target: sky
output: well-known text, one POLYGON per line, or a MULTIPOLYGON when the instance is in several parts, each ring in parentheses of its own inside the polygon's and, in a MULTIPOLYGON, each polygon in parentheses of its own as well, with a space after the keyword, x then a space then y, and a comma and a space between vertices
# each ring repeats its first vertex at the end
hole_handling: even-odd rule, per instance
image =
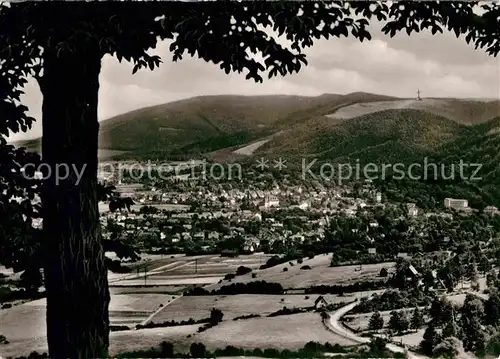
MULTIPOLYGON (((109 55, 103 58, 100 79, 99 106, 99 121, 139 108, 201 95, 235 94, 246 95, 289 94, 315 96, 325 93, 345 94, 359 91, 403 97, 415 97, 418 88, 422 97, 493 98, 500 98, 500 60, 487 55, 484 51, 467 44, 462 36, 459 40, 451 33, 433 35, 429 32, 408 35, 401 33, 392 38, 381 33, 379 25, 374 25, 372 32, 372 41, 362 43, 352 38, 321 40, 305 51, 309 64, 298 73, 269 80, 265 78, 263 83, 257 84, 245 78, 245 74, 225 74, 217 65, 187 56, 176 63, 172 62, 168 41, 160 43, 153 53, 161 56, 164 62, 154 71, 144 69, 132 75, 133 65, 124 61, 120 63, 109 55)), ((41 136, 41 113, 42 97, 37 84, 33 80, 28 83, 22 102, 30 108, 30 115, 38 119, 30 132, 11 135, 8 140, 13 141, 41 136)))

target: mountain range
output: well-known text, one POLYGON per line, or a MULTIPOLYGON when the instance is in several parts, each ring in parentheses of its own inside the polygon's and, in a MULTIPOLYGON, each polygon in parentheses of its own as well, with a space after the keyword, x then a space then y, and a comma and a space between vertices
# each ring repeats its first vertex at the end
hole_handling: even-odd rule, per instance
MULTIPOLYGON (((189 158, 203 156, 220 159, 227 159, 258 155, 316 156, 333 159, 357 156, 372 160, 404 154, 419 153, 423 150, 431 151, 461 136, 469 127, 487 123, 500 115, 500 100, 480 100, 425 98, 421 100, 399 98, 360 92, 344 95, 326 94, 315 97, 281 95, 259 96, 243 96, 229 95, 196 97, 131 111, 101 122, 99 144, 101 159, 160 159, 189 158)), ((16 142, 29 150, 40 150, 41 139, 16 142)))

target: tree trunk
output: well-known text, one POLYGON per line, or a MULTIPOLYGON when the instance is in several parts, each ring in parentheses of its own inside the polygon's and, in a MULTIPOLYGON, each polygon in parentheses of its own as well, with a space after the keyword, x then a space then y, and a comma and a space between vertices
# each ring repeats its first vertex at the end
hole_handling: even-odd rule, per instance
POLYGON ((99 80, 101 57, 97 48, 84 44, 72 44, 72 51, 64 50, 58 52, 47 48, 44 53, 44 72, 40 85, 43 95, 43 125, 42 160, 51 170, 43 189, 43 232, 47 251, 45 268, 47 303, 47 333, 50 358, 106 358, 109 342, 109 324, 108 305, 110 299, 100 225, 96 190, 97 178, 98 119, 97 115, 99 80))

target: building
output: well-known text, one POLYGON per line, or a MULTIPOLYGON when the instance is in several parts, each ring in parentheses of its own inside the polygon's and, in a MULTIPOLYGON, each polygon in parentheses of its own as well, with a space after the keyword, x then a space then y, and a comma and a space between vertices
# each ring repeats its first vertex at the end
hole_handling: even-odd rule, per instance
POLYGON ((32 227, 34 228, 41 229, 43 228, 42 223, 43 225, 43 221, 42 218, 33 218, 32 221, 32 227))
POLYGON ((423 215, 427 218, 434 217, 439 217, 448 219, 452 220, 454 218, 452 213, 437 213, 429 212, 431 213, 426 213, 423 215))
POLYGON ((297 206, 301 209, 304 210, 305 210, 309 208, 310 207, 310 203, 308 201, 304 201, 302 202, 297 206))
POLYGON ((484 213, 492 216, 495 215, 499 214, 498 208, 494 206, 486 206, 483 211, 484 213))
POLYGON ((210 232, 209 231, 208 238, 208 239, 213 240, 218 240, 220 236, 218 232, 214 231, 210 232))
POLYGON ((446 292, 446 286, 443 281, 439 277, 436 270, 434 270, 433 269, 432 274, 434 280, 434 284, 430 289, 439 293, 442 294, 446 292))
POLYGON ((112 260, 119 260, 119 258, 115 252, 113 251, 109 251, 105 252, 105 257, 112 260))
POLYGON ((414 277, 419 277, 420 275, 420 274, 413 265, 410 264, 408 270, 409 268, 409 270, 414 277))
POLYGON ((113 179, 113 177, 114 173, 111 171, 98 171, 97 177, 99 181, 109 181, 113 179))
POLYGON ((259 247, 260 245, 260 241, 258 238, 254 238, 250 237, 245 239, 244 251, 252 253, 256 251, 259 247))
POLYGON ((277 197, 272 195, 270 195, 265 197, 264 206, 265 208, 278 207, 279 205, 279 201, 277 197))
POLYGON ((403 274, 405 283, 407 285, 411 285, 412 283, 419 286, 423 285, 422 275, 419 272, 412 264, 408 264, 410 265, 405 269, 403 274))
POLYGON ((468 201, 464 199, 460 199, 446 198, 444 201, 444 206, 447 208, 459 209, 463 209, 468 208, 468 201))
POLYGON ((473 208, 467 207, 465 208, 461 208, 460 211, 460 215, 465 216, 471 215, 472 214, 476 212, 477 212, 477 210, 473 208))
POLYGON ((417 208, 415 203, 407 203, 408 216, 412 216, 413 217, 418 215, 418 208, 417 208))
POLYGON ((314 305, 315 309, 318 310, 324 308, 328 306, 328 302, 325 300, 323 296, 320 296, 315 300, 314 305))

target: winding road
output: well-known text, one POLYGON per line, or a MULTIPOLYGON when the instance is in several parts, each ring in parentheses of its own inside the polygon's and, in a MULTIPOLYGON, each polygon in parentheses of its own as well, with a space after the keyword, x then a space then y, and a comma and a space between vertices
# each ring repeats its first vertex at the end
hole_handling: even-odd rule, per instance
MULTIPOLYGON (((340 319, 355 307, 359 302, 354 302, 345 306, 330 314, 329 325, 330 329, 338 335, 350 340, 356 342, 360 344, 365 344, 370 343, 370 338, 362 337, 358 336, 346 328, 340 323, 340 319)), ((388 350, 394 353, 406 353, 406 358, 413 359, 429 359, 427 356, 417 355, 408 351, 406 348, 398 346, 389 342, 386 346, 388 350)))

